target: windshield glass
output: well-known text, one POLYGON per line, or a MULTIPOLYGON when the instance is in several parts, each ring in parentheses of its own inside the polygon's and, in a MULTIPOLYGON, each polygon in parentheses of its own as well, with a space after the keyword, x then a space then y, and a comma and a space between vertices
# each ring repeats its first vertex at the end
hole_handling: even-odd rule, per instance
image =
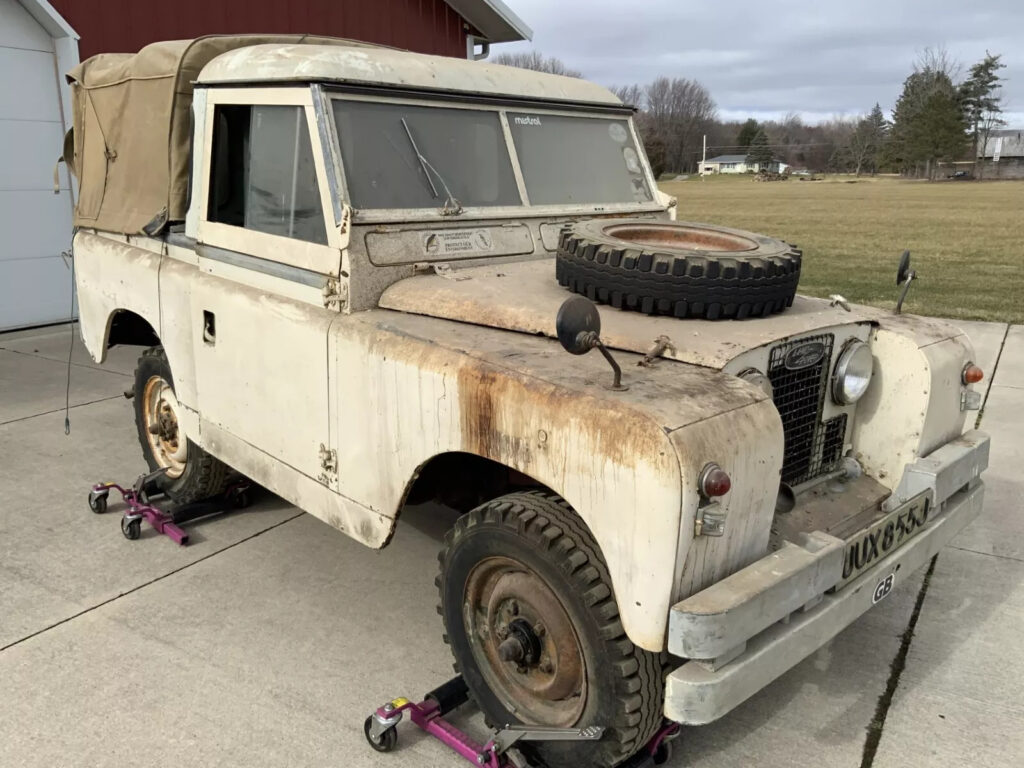
POLYGON ((392 103, 334 99, 333 107, 349 195, 353 206, 362 209, 457 208, 461 206, 516 206, 521 202, 499 116, 496 111, 441 108, 392 103))
POLYGON ((520 113, 508 112, 507 117, 531 205, 635 203, 650 202, 652 197, 638 153, 626 119, 564 116, 542 113, 520 113))

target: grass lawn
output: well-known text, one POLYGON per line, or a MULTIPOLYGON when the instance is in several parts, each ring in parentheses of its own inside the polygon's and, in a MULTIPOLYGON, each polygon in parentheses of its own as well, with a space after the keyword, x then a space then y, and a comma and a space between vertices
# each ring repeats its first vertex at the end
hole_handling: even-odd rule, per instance
POLYGON ((962 182, 926 182, 884 178, 833 177, 815 182, 793 179, 783 182, 755 183, 748 177, 707 177, 703 182, 696 176, 684 181, 663 182, 660 188, 678 198, 678 218, 682 221, 709 222, 770 235, 798 245, 804 251, 800 293, 818 296, 840 293, 853 302, 892 308, 896 299, 895 275, 901 251, 911 249, 913 267, 919 274, 904 307, 912 313, 967 319, 1023 323, 1024 315, 1024 181, 962 182))

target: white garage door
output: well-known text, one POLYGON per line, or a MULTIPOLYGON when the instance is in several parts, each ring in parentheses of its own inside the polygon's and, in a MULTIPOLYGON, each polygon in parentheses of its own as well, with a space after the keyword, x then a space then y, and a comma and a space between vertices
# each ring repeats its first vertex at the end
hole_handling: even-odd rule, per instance
POLYGON ((53 165, 61 150, 63 133, 53 39, 16 0, 0 0, 0 330, 63 321, 69 318, 70 274, 59 254, 70 246, 71 209, 68 189, 54 195, 52 181, 53 165))

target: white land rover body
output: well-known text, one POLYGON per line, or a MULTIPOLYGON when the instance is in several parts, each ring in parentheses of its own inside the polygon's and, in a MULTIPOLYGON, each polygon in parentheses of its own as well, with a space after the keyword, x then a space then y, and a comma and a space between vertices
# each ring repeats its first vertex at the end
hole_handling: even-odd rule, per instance
POLYGON ((675 222, 675 201, 658 192, 627 107, 603 87, 579 80, 324 39, 219 37, 150 46, 135 56, 96 56, 72 72, 76 129, 65 155, 80 181, 74 247, 82 336, 97 362, 116 344, 143 345, 134 391, 140 439, 150 467, 167 467, 168 493, 185 500, 218 492, 230 471, 242 473, 369 547, 386 546, 407 503, 437 498, 466 512, 448 536, 438 581, 445 632, 471 693, 492 722, 605 726, 601 742, 540 748, 549 765, 616 765, 643 746, 665 718, 690 725, 714 721, 831 639, 936 553, 981 511, 989 438, 963 426, 978 397, 968 382, 973 350, 963 333, 943 322, 798 296, 745 303, 728 298, 776 270, 795 286, 801 253, 768 237, 675 222), (571 291, 605 303, 601 339, 623 369, 623 389, 611 389, 612 370, 601 356, 571 357, 556 341, 556 315, 571 291), (711 298, 668 300, 593 283, 570 269, 632 269, 658 291, 673 274, 691 275, 694 262, 733 284, 708 283, 711 298), (766 274, 748 258, 766 249, 774 266, 766 274))

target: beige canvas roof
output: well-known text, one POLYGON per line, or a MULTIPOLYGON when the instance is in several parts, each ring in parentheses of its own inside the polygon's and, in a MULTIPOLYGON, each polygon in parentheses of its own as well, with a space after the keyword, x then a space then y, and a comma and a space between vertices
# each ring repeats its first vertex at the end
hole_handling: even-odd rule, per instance
POLYGON ((205 65, 219 55, 243 47, 270 43, 291 44, 310 42, 322 46, 372 47, 363 43, 339 39, 298 35, 244 35, 240 36, 215 36, 150 44, 135 54, 101 54, 91 57, 67 74, 72 91, 73 141, 67 143, 65 158, 79 182, 74 225, 127 233, 156 232, 167 222, 185 218, 190 146, 190 109, 194 83, 205 65))

